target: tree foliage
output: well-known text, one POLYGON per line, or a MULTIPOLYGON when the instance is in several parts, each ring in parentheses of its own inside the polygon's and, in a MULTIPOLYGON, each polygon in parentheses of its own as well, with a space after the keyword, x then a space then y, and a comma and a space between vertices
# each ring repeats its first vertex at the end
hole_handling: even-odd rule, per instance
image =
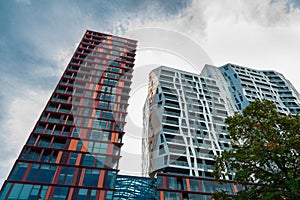
POLYGON ((272 102, 265 100, 260 101, 256 100, 243 110, 242 114, 236 114, 227 118, 228 130, 231 137, 234 148, 223 152, 222 155, 216 158, 214 175, 218 179, 231 172, 235 173, 234 179, 241 184, 248 185, 247 183, 255 181, 256 184, 241 192, 234 198, 239 199, 300 199, 300 116, 285 115, 281 114, 276 110, 276 106, 272 102))

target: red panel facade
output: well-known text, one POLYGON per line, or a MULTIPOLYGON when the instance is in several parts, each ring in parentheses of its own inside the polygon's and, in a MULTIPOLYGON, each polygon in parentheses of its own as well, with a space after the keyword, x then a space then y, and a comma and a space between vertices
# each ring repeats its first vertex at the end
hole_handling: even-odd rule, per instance
POLYGON ((128 102, 136 45, 136 41, 96 32, 88 30, 83 37, 64 73, 28 139, 1 190, 0 199, 112 199, 116 175, 118 171, 118 164, 124 131, 125 119, 128 102))

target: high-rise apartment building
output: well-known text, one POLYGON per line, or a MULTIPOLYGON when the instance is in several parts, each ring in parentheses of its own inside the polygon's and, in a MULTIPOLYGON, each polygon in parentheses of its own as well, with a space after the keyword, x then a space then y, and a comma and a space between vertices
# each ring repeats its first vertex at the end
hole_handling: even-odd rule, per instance
POLYGON ((267 99, 276 103, 278 111, 286 114, 290 113, 295 114, 300 112, 300 99, 299 95, 292 85, 280 74, 274 71, 261 71, 230 64, 218 67, 206 65, 200 75, 196 74, 161 66, 150 73, 148 95, 144 108, 143 167, 142 165, 143 174, 158 178, 158 191, 161 199, 210 199, 213 191, 224 189, 233 195, 243 188, 232 181, 234 172, 222 177, 227 183, 222 185, 215 182, 212 175, 214 168, 214 157, 221 154, 223 150, 232 148, 228 131, 226 130, 225 118, 235 112, 241 112, 253 99, 267 99))
MULTIPOLYGON (((226 87, 222 88, 224 80, 206 77, 166 67, 161 67, 151 72, 150 77, 148 98, 145 107, 145 133, 144 146, 148 148, 145 159, 149 158, 145 164, 144 171, 152 176, 161 171, 165 173, 175 173, 203 177, 213 177, 211 173, 213 169, 215 155, 220 155, 223 149, 231 147, 229 138, 224 121, 228 114, 232 114, 236 111, 227 95, 229 91, 226 87)), ((221 73, 219 74, 222 79, 221 73)))
POLYGON ((144 107, 143 171, 143 175, 151 178, 117 175, 124 128, 137 41, 87 30, 80 43, 14 165, 0 192, 0 199, 108 199, 190 199, 211 199, 211 194, 220 190, 227 190, 229 195, 234 195, 244 187, 233 181, 234 171, 225 175, 223 184, 216 182, 212 175, 214 168, 214 157, 221 154, 226 149, 232 148, 225 122, 226 117, 242 110, 254 99, 267 99, 276 103, 278 111, 284 114, 290 113, 294 115, 300 112, 300 96, 290 82, 277 72, 268 70, 261 71, 230 64, 218 68, 207 64, 199 75, 163 66, 152 71, 150 75, 147 100, 144 107))
MULTIPOLYGON (((231 64, 227 64, 219 69, 229 85, 230 94, 236 108, 240 111, 246 107, 250 102, 257 98, 260 99, 267 99, 275 103, 279 112, 287 114, 290 113, 294 115, 300 112, 300 97, 297 91, 289 81, 281 74, 277 72, 269 70, 256 70, 252 69, 231 64)), ((207 72, 207 75, 212 75, 212 73, 207 72)))
POLYGON ((128 39, 100 33, 88 30, 83 37, 64 73, 22 150, 1 190, 0 199, 112 199, 115 186, 115 182, 124 132, 125 119, 128 102, 136 45, 136 41, 128 39))

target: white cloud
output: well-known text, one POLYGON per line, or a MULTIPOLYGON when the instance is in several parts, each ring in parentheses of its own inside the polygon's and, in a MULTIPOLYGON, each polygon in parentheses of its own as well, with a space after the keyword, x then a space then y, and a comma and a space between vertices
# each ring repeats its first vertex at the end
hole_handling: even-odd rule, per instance
POLYGON ((35 91, 28 88, 23 91, 23 96, 17 97, 9 105, 7 115, 3 125, 1 125, 1 132, 5 135, 0 142, 1 146, 6 154, 0 157, 5 157, 5 162, 0 162, 0 185, 2 184, 12 166, 16 159, 24 144, 33 128, 45 105, 48 100, 51 91, 35 91))
MULTIPOLYGON (((50 76, 60 76, 62 71, 66 66, 75 48, 76 44, 82 35, 85 29, 92 29, 100 31, 111 30, 118 35, 127 30, 132 30, 145 27, 158 27, 171 30, 184 35, 202 46, 217 66, 230 62, 259 69, 273 69, 285 75, 300 92, 300 81, 298 77, 300 62, 298 53, 300 46, 300 18, 299 9, 287 6, 285 0, 277 0, 270 4, 270 0, 200 0, 192 0, 190 5, 179 13, 174 15, 167 14, 157 3, 153 4, 150 0, 147 9, 139 10, 135 12, 123 14, 122 12, 104 14, 111 15, 106 23, 102 23, 101 13, 96 17, 76 6, 70 6, 64 2, 51 4, 45 9, 36 9, 33 15, 32 10, 20 10, 24 15, 12 16, 17 19, 21 16, 27 17, 14 28, 15 33, 23 33, 18 36, 20 41, 25 41, 32 46, 29 54, 36 58, 49 61, 55 68, 40 69, 32 74, 39 76, 46 74, 50 76)), ((35 91, 25 90, 25 94, 14 99, 11 103, 7 103, 9 114, 3 126, 7 128, 3 130, 7 136, 7 140, 11 144, 4 146, 13 152, 6 157, 9 161, 0 165, 1 177, 6 178, 4 171, 8 172, 9 168, 26 140, 36 121, 49 97, 51 91, 35 91)), ((135 145, 138 141, 125 136, 124 141, 126 141, 122 149, 125 153, 136 152, 140 151, 140 147, 135 145)), ((170 56, 163 56, 152 54, 146 58, 153 58, 154 63, 148 60, 149 64, 168 64, 172 65, 170 56)), ((138 159, 137 156, 129 155, 122 158, 120 168, 135 162, 131 158, 138 159)), ((30 4, 31 0, 17 0, 18 3, 30 4)), ((181 60, 172 59, 178 64, 181 60)), ((140 167, 133 166, 136 171, 140 167)), ((141 161, 135 161, 140 165, 141 161)))
MULTIPOLYGON (((300 92, 300 81, 298 77, 300 62, 298 58, 300 50, 300 16, 299 9, 290 6, 283 0, 277 0, 270 4, 270 0, 225 0, 221 1, 213 0, 193 0, 190 6, 177 15, 172 17, 165 15, 159 15, 155 18, 149 18, 145 17, 125 19, 121 24, 130 30, 143 27, 163 27, 183 34, 189 37, 203 47, 217 67, 229 62, 238 64, 256 69, 264 69, 275 70, 285 75, 300 92)), ((122 149, 124 156, 121 161, 120 169, 122 173, 130 173, 130 169, 136 170, 140 168, 131 164, 131 157, 126 154, 131 152, 140 153, 136 148, 136 139, 130 137, 130 130, 124 139, 125 143, 122 149)), ((165 57, 160 60, 156 60, 155 64, 165 64, 165 57)), ((134 121, 141 124, 135 126, 142 126, 140 119, 134 121)), ((127 127, 131 127, 132 122, 128 121, 127 127)), ((151 55, 146 58, 156 56, 153 51, 151 55)), ((133 107, 142 107, 135 103, 133 107)), ((140 102, 141 106, 144 102, 140 102)))
POLYGON ((293 82, 298 90, 300 90, 300 82, 297 77, 298 69, 300 62, 298 58, 298 54, 300 46, 300 9, 289 4, 287 0, 278 0, 274 1, 266 0, 254 0, 250 1, 244 0, 225 0, 221 1, 215 0, 193 0, 190 6, 183 10, 175 16, 159 15, 155 18, 135 18, 125 19, 120 24, 126 24, 126 28, 130 30, 143 27, 163 27, 183 34, 195 41, 205 49, 215 64, 220 65, 230 62, 235 62, 239 64, 259 69, 273 69, 282 73, 293 82))

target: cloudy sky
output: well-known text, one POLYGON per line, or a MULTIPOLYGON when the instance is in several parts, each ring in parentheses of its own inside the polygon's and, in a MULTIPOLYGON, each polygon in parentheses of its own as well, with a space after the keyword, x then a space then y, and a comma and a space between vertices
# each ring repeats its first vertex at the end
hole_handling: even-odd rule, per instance
MULTIPOLYGON (((132 96, 141 96, 145 94, 147 75, 146 66, 151 64, 160 65, 167 65, 199 73, 204 63, 220 66, 227 63, 233 63, 258 69, 272 69, 280 72, 293 83, 297 90, 300 91, 299 67, 300 63, 300 4, 298 0, 154 0, 141 1, 135 0, 98 0, 58 1, 13 0, 9 1, 0 1, 0 23, 1 27, 0 42, 0 149, 0 186, 7 175, 39 116, 86 29, 139 39, 139 49, 137 57, 137 72, 144 81, 137 84, 132 96), (163 41, 167 41, 165 46, 163 41)), ((129 123, 133 123, 138 130, 124 138, 123 155, 120 165, 121 173, 139 175, 141 162, 141 105, 137 103, 130 106, 129 123)))

